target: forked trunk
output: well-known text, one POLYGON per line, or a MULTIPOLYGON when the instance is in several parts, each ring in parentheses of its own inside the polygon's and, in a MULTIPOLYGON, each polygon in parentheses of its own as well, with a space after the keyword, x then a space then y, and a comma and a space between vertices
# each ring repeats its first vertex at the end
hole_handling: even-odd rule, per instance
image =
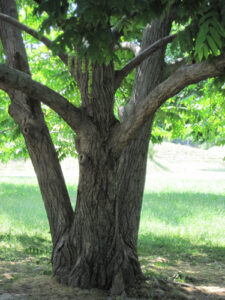
POLYGON ((88 155, 80 154, 79 158, 80 174, 75 214, 73 225, 57 244, 53 252, 53 273, 60 281, 73 286, 79 286, 83 288, 96 287, 104 289, 108 289, 112 287, 112 293, 117 294, 121 293, 126 286, 133 285, 141 276, 141 272, 137 257, 136 248, 126 243, 120 230, 119 221, 118 203, 116 196, 116 174, 118 165, 118 161, 111 157, 109 150, 104 145, 104 141, 94 137, 91 142, 92 146, 88 155))
MULTIPOLYGON (((90 65, 86 57, 84 62, 76 61, 76 78, 81 92, 82 102, 82 109, 87 116, 89 121, 79 134, 76 141, 76 148, 79 154, 80 175, 75 213, 73 212, 57 156, 42 114, 40 103, 20 92, 11 89, 7 91, 11 99, 11 114, 22 130, 38 179, 49 221, 53 244, 52 264, 53 268, 53 275, 57 277, 59 281, 70 285, 86 288, 95 287, 106 289, 111 288, 112 294, 119 294, 127 287, 133 285, 138 279, 143 278, 137 255, 137 240, 146 165, 148 143, 153 117, 142 127, 139 137, 131 143, 120 157, 113 157, 108 144, 110 132, 116 121, 113 113, 114 97, 114 72, 113 63, 107 66, 95 64, 90 65)), ((29 73, 29 68, 20 32, 2 22, 0 32, 8 64, 24 72, 29 73)), ((138 103, 161 79, 164 50, 142 65, 143 76, 152 82, 150 86, 138 74, 136 78, 136 85, 130 106, 134 108, 138 103), (148 74, 149 70, 148 63, 155 73, 148 74)), ((15 0, 1 0, 0 7, 2 12, 17 18, 15 0)), ((146 46, 167 33, 169 29, 168 22, 166 27, 159 24, 152 29, 152 36, 145 45, 146 46)))
POLYGON ((86 57, 84 62, 77 61, 78 72, 77 76, 82 98, 83 108, 89 116, 91 124, 80 133, 76 139, 76 149, 79 155, 79 181, 76 205, 72 226, 68 230, 61 238, 54 247, 52 260, 53 268, 53 273, 60 281, 73 286, 78 286, 84 288, 96 287, 104 289, 111 289, 112 294, 120 294, 128 285, 133 285, 142 274, 138 261, 136 248, 131 245, 127 244, 123 237, 119 222, 119 207, 116 189, 117 188, 116 177, 118 168, 119 158, 112 155, 111 148, 108 143, 111 129, 116 122, 113 111, 114 95, 114 88, 113 83, 114 73, 113 64, 106 65, 89 64, 86 57), (81 67, 84 63, 86 69, 82 74, 81 67), (92 78, 88 77, 91 69, 92 78))

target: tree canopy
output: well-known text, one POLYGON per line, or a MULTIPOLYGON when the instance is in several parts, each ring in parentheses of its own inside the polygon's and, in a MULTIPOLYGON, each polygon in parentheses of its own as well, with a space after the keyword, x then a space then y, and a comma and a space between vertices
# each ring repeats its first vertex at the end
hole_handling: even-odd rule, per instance
MULTIPOLYGON (((18 1, 20 22, 37 31, 37 37, 30 35, 28 30, 24 30, 24 37, 33 78, 45 84, 63 95, 73 103, 79 106, 81 100, 77 86, 68 70, 72 67, 72 59, 76 52, 83 57, 86 53, 93 61, 97 60, 101 63, 108 62, 113 58, 118 70, 137 55, 140 45, 142 32, 146 23, 165 15, 171 7, 176 7, 176 14, 171 32, 175 37, 167 50, 167 60, 168 64, 177 60, 194 61, 198 62, 206 59, 210 59, 223 53, 225 37, 225 10, 223 1, 124 1, 109 1, 77 1, 35 1, 40 5, 34 5, 34 1, 18 1), (47 49, 39 40, 43 39, 45 33, 52 40, 47 49), (56 55, 61 52, 67 63, 67 67, 56 55)), ((221 80, 211 80, 189 88, 165 103, 157 112, 153 129, 152 142, 160 142, 164 139, 188 138, 195 142, 203 142, 207 140, 218 145, 224 144, 224 87, 222 76, 221 80)), ((2 93, 1 110, 0 159, 4 161, 18 157, 29 157, 19 127, 7 116, 7 112, 9 104, 6 97, 2 93)), ((76 155, 73 150, 75 135, 64 121, 48 107, 44 105, 45 117, 61 160, 67 155, 76 155)), ((134 71, 124 79, 122 85, 117 91, 114 111, 116 115, 119 106, 127 104, 131 94, 134 71)), ((1 62, 5 61, 3 50, 1 50, 1 62)))

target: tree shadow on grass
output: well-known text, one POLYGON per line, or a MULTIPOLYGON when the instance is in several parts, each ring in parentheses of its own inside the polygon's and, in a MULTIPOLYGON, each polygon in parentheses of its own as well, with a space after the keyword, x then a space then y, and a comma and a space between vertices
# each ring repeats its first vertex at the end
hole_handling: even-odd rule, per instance
POLYGON ((225 195, 208 193, 192 192, 187 191, 183 192, 178 192, 170 191, 172 192, 146 193, 144 195, 142 210, 142 218, 148 220, 154 219, 162 223, 173 226, 178 226, 185 223, 192 221, 193 218, 198 219, 215 218, 220 215, 224 216, 225 206, 225 195))
MULTIPOLYGON (((182 193, 156 193, 146 194, 143 205, 143 217, 155 218, 162 223, 163 222, 169 226, 180 225, 187 218, 192 218, 204 210, 209 210, 215 214, 220 211, 224 210, 225 197, 220 195, 188 192, 182 193)), ((217 247, 209 245, 195 245, 188 239, 183 238, 179 236, 172 236, 155 234, 151 232, 139 234, 139 255, 141 256, 142 266, 149 264, 149 258, 156 256, 165 257, 169 263, 174 263, 178 260, 191 263, 195 262, 201 266, 213 261, 225 262, 225 247, 217 247)), ((8 241, 6 246, 0 246, 0 260, 11 261, 18 261, 30 257, 35 257, 35 261, 41 257, 46 257, 50 263, 51 249, 51 241, 37 235, 19 234, 12 234, 9 232, 0 236, 0 240, 8 241), (12 247, 15 244, 20 246, 17 248, 12 247)), ((184 297, 188 295, 195 299, 223 299, 219 296, 214 294, 212 296, 195 288, 195 286, 188 287, 178 283, 173 283, 159 278, 155 280, 153 275, 146 287, 138 289, 137 300, 144 297, 146 289, 148 295, 153 298, 146 297, 149 299, 188 299, 184 297)), ((4 184, 4 186, 0 185, 0 200, 4 201, 4 205, 0 205, 0 214, 4 212, 10 218, 14 218, 19 217, 13 207, 22 204, 21 208, 26 216, 26 211, 29 212, 29 207, 35 205, 40 206, 42 202, 38 188, 34 186, 24 186, 20 187, 12 184, 4 184), (10 196, 6 202, 7 195, 10 196)), ((43 214, 41 214, 40 220, 47 217, 43 214)), ((38 219, 37 219, 34 226, 38 226, 38 219)), ((21 272, 20 276, 25 276, 21 272)), ((32 208, 35 214, 37 212, 32 208)), ((40 208, 44 211, 44 207, 40 208)), ((135 295, 131 294, 132 298, 135 295)))
POLYGON ((28 236, 27 234, 23 234, 3 235, 4 234, 0 235, 0 242, 4 241, 3 245, 0 246, 0 260, 8 260, 8 261, 21 259, 31 255, 34 256, 38 255, 45 256, 50 258, 52 249, 52 245, 50 239, 46 239, 36 235, 32 236, 28 236))
POLYGON ((208 245, 195 245, 188 239, 180 237, 158 236, 151 233, 139 235, 139 242, 138 249, 140 262, 145 276, 147 276, 150 286, 153 287, 153 299, 225 299, 224 278, 223 280, 225 261, 225 247, 208 245), (161 295, 157 296, 157 290, 162 291, 161 295))
POLYGON ((204 263, 217 260, 225 263, 225 247, 221 246, 209 245, 197 245, 193 243, 188 239, 180 237, 161 236, 157 236, 151 233, 146 234, 140 234, 139 237, 138 248, 141 256, 161 256, 165 257, 169 260, 174 261, 181 259, 185 261, 191 262, 195 259, 195 262, 204 263))
POLYGON ((218 260, 225 262, 225 247, 216 244, 215 239, 218 238, 217 233, 222 240, 223 232, 221 226, 218 227, 213 235, 208 233, 207 228, 211 229, 216 224, 215 220, 224 220, 225 202, 225 196, 221 195, 187 192, 182 193, 174 192, 168 192, 166 193, 153 193, 145 194, 143 204, 140 230, 139 237, 139 252, 143 255, 160 255, 166 257, 171 261, 179 259, 190 261, 194 258, 198 262, 218 260))

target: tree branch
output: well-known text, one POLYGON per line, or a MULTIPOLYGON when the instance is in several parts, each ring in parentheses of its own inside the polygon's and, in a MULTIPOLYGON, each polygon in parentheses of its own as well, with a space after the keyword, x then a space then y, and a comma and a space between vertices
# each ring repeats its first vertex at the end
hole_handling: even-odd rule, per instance
POLYGON ((120 44, 121 48, 127 50, 131 50, 134 54, 136 57, 139 53, 141 48, 140 47, 140 46, 134 43, 126 41, 127 42, 121 42, 120 44))
POLYGON ((86 117, 82 112, 82 110, 76 107, 72 104, 65 98, 51 89, 44 85, 31 79, 31 77, 23 72, 17 70, 9 67, 3 64, 0 64, 0 88, 6 91, 9 88, 17 89, 23 92, 34 99, 34 100, 41 101, 45 104, 51 108, 63 118, 70 126, 74 131, 78 132, 82 129, 84 124, 87 125, 88 121, 86 117))
POLYGON ((163 46, 164 46, 169 43, 170 43, 176 38, 177 34, 175 34, 173 35, 167 36, 162 38, 154 43, 144 50, 137 56, 131 60, 120 70, 116 72, 115 89, 118 89, 121 84, 123 80, 132 70, 138 66, 146 59, 155 52, 163 46))
POLYGON ((150 92, 148 96, 133 110, 128 118, 122 123, 116 126, 113 130, 112 135, 110 140, 110 144, 112 148, 112 152, 116 157, 136 135, 138 131, 148 118, 168 99, 175 95, 188 85, 195 83, 208 78, 217 76, 222 74, 225 70, 225 55, 221 55, 221 56, 214 59, 213 63, 204 62, 196 64, 190 64, 180 68, 150 92))
MULTIPOLYGON (((45 37, 44 36, 40 37, 37 31, 21 23, 14 18, 5 14, 1 13, 0 14, 0 19, 26 32, 38 40, 42 42, 50 49, 52 48, 52 41, 45 37)), ((67 55, 60 52, 57 54, 59 57, 63 62, 66 66, 68 63, 68 57, 67 55)))

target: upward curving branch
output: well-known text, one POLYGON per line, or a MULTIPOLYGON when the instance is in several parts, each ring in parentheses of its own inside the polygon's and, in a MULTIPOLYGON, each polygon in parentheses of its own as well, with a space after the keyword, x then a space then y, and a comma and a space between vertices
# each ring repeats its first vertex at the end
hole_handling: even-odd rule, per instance
POLYGON ((25 93, 29 96, 38 101, 41 101, 45 104, 51 108, 63 118, 69 125, 74 131, 78 132, 82 130, 83 126, 87 126, 88 122, 89 122, 86 117, 82 112, 82 110, 76 107, 72 104, 65 98, 51 89, 47 87, 36 81, 32 80, 30 76, 24 73, 13 68, 11 68, 3 64, 0 64, 0 88, 6 91, 10 88, 16 89, 21 91, 25 93))
POLYGON ((112 152, 116 157, 136 135, 139 129, 145 122, 166 100, 175 95, 188 85, 195 83, 208 78, 217 76, 222 74, 225 70, 225 55, 222 55, 214 59, 213 63, 204 62, 196 64, 191 64, 183 66, 178 69, 171 75, 154 89, 148 95, 136 109, 132 111, 129 117, 122 123, 116 126, 113 131, 110 141, 110 144, 112 148, 112 152))
POLYGON ((166 36, 165 36, 151 45, 143 51, 137 56, 131 60, 120 70, 116 72, 115 89, 115 90, 119 88, 124 78, 135 68, 139 66, 142 62, 159 49, 164 46, 171 42, 176 38, 177 34, 172 35, 166 36))
MULTIPOLYGON (((50 49, 52 48, 52 41, 47 38, 44 36, 40 37, 40 36, 37 31, 19 22, 19 21, 12 17, 8 15, 1 13, 0 14, 0 18, 1 20, 11 24, 12 25, 23 31, 24 31, 38 40, 42 42, 50 49)), ((60 52, 57 54, 59 57, 63 62, 66 66, 68 63, 68 57, 67 55, 60 52)))

